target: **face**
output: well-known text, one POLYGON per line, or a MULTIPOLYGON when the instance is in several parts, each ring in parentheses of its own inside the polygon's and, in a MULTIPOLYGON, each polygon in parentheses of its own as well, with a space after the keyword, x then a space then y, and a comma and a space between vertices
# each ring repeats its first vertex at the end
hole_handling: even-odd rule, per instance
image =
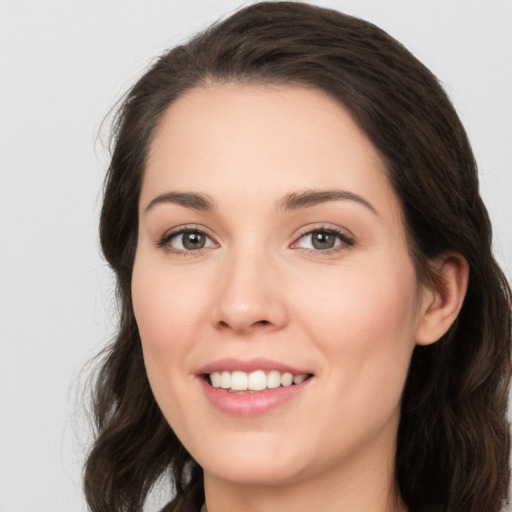
POLYGON ((209 476, 232 482, 275 483, 296 482, 328 472, 346 472, 392 460, 399 417, 400 400, 422 311, 421 293, 408 251, 399 203, 388 182, 379 156, 342 106, 319 91, 297 87, 224 84, 195 89, 177 100, 165 113, 152 141, 140 199, 138 243, 132 281, 133 302, 149 380, 159 406, 180 440, 209 476))

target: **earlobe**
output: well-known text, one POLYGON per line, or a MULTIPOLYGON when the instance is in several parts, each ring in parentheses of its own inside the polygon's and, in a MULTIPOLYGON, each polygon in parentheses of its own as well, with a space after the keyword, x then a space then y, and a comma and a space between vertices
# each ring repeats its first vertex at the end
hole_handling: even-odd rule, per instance
POLYGON ((440 339, 448 330, 457 317, 463 304, 467 288, 469 273, 469 268, 465 259, 459 253, 450 253, 442 256, 437 259, 434 265, 438 279, 424 290, 422 306, 422 313, 416 334, 416 344, 421 345, 429 345, 440 339))

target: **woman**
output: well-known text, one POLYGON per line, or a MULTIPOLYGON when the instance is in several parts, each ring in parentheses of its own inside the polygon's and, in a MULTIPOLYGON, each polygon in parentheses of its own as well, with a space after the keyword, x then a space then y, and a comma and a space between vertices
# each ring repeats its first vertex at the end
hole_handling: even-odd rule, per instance
POLYGON ((171 473, 177 498, 164 510, 224 512, 233 510, 416 511, 498 512, 507 499, 509 438, 506 409, 510 369, 511 324, 510 289, 491 252, 491 226, 479 194, 475 162, 463 127, 436 78, 394 39, 368 22, 306 4, 282 2, 254 4, 162 56, 129 92, 119 112, 100 225, 103 253, 116 273, 121 311, 120 329, 99 373, 94 399, 98 434, 85 467, 85 491, 92 511, 141 510, 148 492, 160 475, 171 473))

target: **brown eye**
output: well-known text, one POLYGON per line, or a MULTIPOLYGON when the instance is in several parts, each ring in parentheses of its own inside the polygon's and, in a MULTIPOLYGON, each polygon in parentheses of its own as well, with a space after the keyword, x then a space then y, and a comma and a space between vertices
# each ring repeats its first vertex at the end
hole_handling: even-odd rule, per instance
POLYGON ((159 245, 162 247, 167 247, 170 252, 179 253, 192 253, 207 248, 212 248, 216 246, 212 239, 204 232, 197 230, 181 230, 181 231, 170 234, 163 237, 159 245))
POLYGON ((183 247, 187 250, 196 250, 204 248, 206 243, 206 238, 204 234, 197 232, 186 232, 181 235, 182 239, 182 243, 183 247))
POLYGON ((341 231, 333 228, 318 228, 307 232, 300 237, 292 246, 294 248, 299 248, 317 252, 320 253, 324 252, 327 253, 331 250, 340 250, 354 245, 354 240, 341 231))
POLYGON ((315 231, 311 233, 311 243, 314 249, 321 250, 329 249, 334 247, 336 243, 336 236, 330 232, 322 231, 315 231))

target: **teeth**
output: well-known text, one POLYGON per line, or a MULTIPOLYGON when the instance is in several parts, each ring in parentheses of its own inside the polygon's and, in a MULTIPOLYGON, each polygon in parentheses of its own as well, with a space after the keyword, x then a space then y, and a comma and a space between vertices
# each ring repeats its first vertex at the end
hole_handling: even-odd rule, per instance
POLYGON ((248 375, 245 373, 240 371, 236 371, 231 374, 231 389, 237 391, 242 391, 247 390, 248 386, 248 375))
POLYGON ((220 387, 225 389, 229 389, 231 386, 231 373, 226 371, 225 371, 221 373, 220 382, 220 387))
POLYGON ((303 374, 299 374, 301 375, 295 375, 293 378, 293 383, 295 384, 299 384, 303 382, 306 379, 307 375, 303 374))
POLYGON ((281 377, 281 385, 285 387, 286 387, 290 386, 293 382, 293 375, 290 373, 283 373, 281 377))
POLYGON ((239 371, 230 372, 226 371, 220 372, 214 372, 209 375, 212 387, 227 389, 233 391, 261 391, 265 389, 273 389, 281 386, 285 387, 300 384, 307 378, 308 374, 300 374, 294 375, 288 372, 281 372, 274 370, 267 373, 261 369, 250 373, 239 371))
POLYGON ((221 386, 222 382, 222 376, 219 372, 215 372, 215 373, 210 374, 211 383, 213 387, 223 387, 221 386))
POLYGON ((266 374, 262 371, 256 371, 249 374, 248 379, 248 389, 259 391, 265 389, 267 386, 267 379, 266 374))
POLYGON ((281 383, 281 373, 278 371, 274 370, 269 372, 267 376, 267 382, 266 387, 270 389, 280 387, 281 383))

